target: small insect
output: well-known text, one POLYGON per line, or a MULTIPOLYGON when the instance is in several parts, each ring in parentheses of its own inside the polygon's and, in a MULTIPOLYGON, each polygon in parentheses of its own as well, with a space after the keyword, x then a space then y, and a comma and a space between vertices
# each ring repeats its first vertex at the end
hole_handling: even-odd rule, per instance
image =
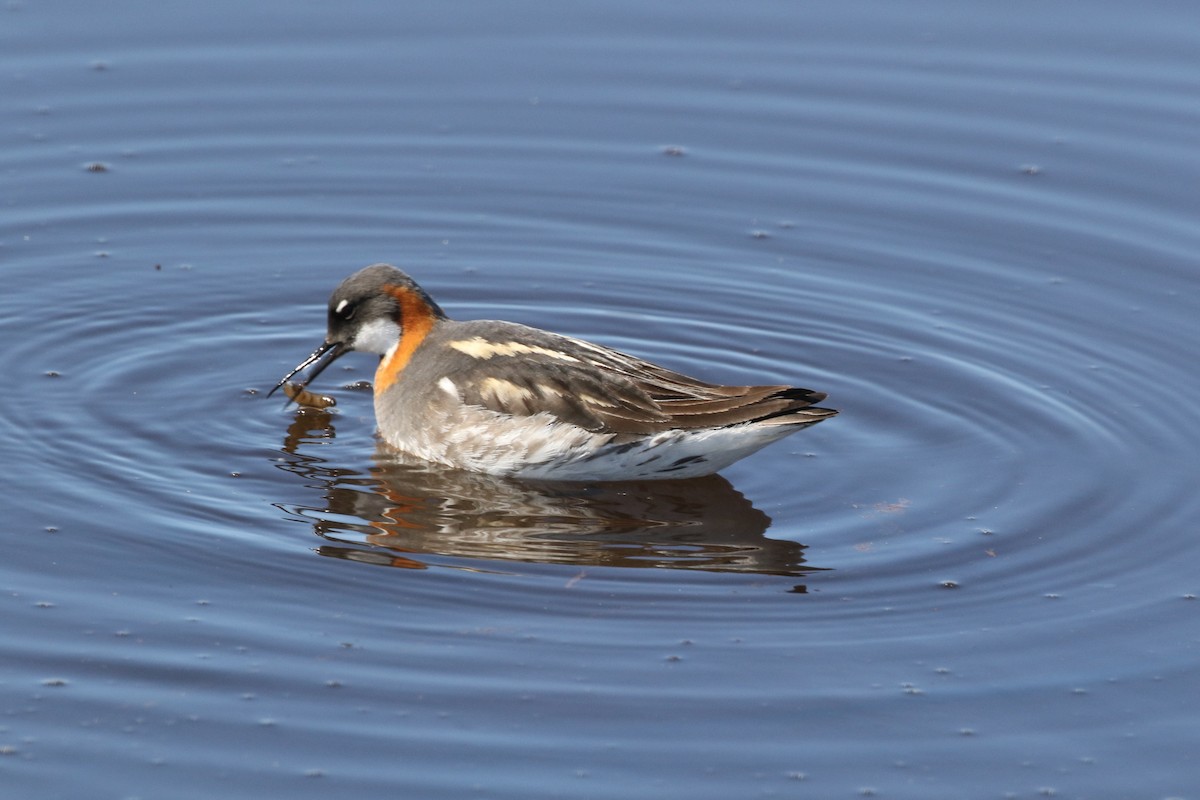
POLYGON ((303 406, 321 409, 332 407, 336 405, 336 398, 311 392, 298 383, 288 382, 281 386, 285 394, 289 399, 303 406))

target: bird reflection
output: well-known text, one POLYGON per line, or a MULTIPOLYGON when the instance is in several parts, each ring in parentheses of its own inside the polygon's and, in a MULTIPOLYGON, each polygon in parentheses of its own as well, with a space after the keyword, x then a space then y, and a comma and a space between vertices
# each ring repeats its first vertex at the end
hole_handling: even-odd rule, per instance
POLYGON ((287 433, 279 466, 324 491, 324 502, 318 506, 279 506, 291 514, 306 519, 325 543, 316 551, 325 556, 403 568, 422 569, 440 555, 460 558, 587 566, 645 567, 800 576, 820 569, 805 565, 803 544, 764 537, 771 520, 719 475, 683 480, 658 480, 605 483, 530 482, 455 470, 415 460, 380 444, 367 474, 332 466, 308 445, 335 437, 332 414, 307 407, 297 411, 287 433))

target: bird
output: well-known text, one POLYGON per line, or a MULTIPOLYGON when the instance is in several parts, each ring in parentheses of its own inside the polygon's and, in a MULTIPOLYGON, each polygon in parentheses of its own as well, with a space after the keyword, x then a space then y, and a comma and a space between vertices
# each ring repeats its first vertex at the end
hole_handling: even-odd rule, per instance
POLYGON ((518 479, 593 482, 691 478, 714 473, 781 438, 838 414, 837 410, 816 406, 827 394, 787 385, 728 386, 706 382, 605 346, 513 322, 452 319, 407 273, 389 264, 372 264, 345 278, 329 298, 325 341, 268 392, 268 397, 285 384, 299 391, 344 354, 356 351, 380 356, 373 383, 373 401, 379 437, 389 446, 421 460, 459 469, 518 479), (292 377, 311 367, 305 378, 291 385, 292 377))

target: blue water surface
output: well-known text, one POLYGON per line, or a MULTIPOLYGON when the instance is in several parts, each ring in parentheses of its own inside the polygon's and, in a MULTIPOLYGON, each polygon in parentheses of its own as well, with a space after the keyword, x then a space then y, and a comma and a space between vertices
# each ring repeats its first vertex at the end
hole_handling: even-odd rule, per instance
POLYGON ((153 797, 726 798, 1197 797, 1200 641, 1196 473, 1200 148, 1196 82, 1200 10, 1183 3, 665 3, 106 3, 27 1, 0 9, 0 372, 5 376, 0 579, 0 784, 4 798, 153 797), (317 382, 336 410, 295 410, 264 391, 321 341, 327 293, 352 270, 382 260, 407 268, 454 317, 510 319, 602 342, 713 381, 792 383, 827 392, 840 415, 701 482, 562 488, 522 485, 403 464, 375 443, 368 356, 347 357, 317 382))

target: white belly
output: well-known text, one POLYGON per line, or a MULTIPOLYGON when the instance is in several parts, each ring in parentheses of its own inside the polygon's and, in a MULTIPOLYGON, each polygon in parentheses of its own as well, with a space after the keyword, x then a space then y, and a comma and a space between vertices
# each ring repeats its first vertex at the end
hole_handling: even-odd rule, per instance
POLYGON ((753 423, 713 429, 673 430, 626 441, 614 442, 614 434, 594 433, 544 414, 522 417, 499 414, 479 407, 460 406, 437 425, 421 427, 405 427, 397 431, 380 431, 389 445, 426 460, 465 470, 529 479, 579 481, 595 481, 690 478, 711 474, 804 426, 753 423))

